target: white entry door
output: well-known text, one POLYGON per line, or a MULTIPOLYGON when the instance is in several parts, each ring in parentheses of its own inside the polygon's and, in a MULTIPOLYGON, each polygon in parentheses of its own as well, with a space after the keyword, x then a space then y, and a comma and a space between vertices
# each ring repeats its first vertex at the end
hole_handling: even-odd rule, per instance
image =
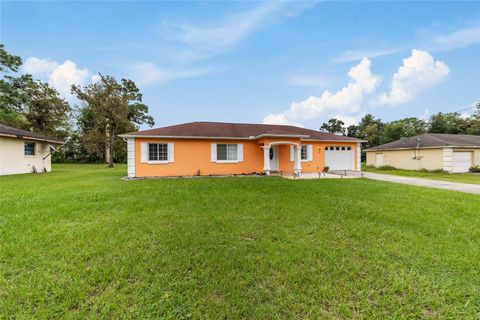
POLYGON ((270 161, 270 169, 273 171, 278 171, 279 167, 278 162, 278 155, 279 147, 277 146, 271 146, 270 151, 269 157, 270 161))
POLYGON ((333 146, 331 147, 326 147, 325 154, 325 165, 329 167, 329 170, 354 170, 354 162, 355 158, 353 148, 344 146, 333 146))
POLYGON ((452 172, 468 172, 470 167, 471 167, 472 161, 472 152, 453 152, 453 168, 452 172))

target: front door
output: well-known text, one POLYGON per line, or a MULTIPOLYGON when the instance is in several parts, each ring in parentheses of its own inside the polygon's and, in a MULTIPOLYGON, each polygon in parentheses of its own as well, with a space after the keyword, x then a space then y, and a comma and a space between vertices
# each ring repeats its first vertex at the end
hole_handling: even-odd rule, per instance
POLYGON ((278 155, 279 147, 277 146, 271 146, 270 151, 269 157, 270 161, 270 170, 274 171, 278 171, 279 167, 278 162, 278 155))

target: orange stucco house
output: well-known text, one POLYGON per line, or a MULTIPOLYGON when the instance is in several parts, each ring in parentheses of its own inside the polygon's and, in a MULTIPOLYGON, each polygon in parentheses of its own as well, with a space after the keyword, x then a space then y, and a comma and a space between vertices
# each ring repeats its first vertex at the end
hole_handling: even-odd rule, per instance
POLYGON ((293 126, 283 125, 249 124, 210 122, 194 122, 119 135, 127 141, 128 157, 128 177, 184 176, 205 175, 224 175, 262 173, 269 175, 274 172, 294 173, 321 172, 326 165, 332 170, 345 170, 360 171, 360 140, 355 138, 335 135, 293 126))

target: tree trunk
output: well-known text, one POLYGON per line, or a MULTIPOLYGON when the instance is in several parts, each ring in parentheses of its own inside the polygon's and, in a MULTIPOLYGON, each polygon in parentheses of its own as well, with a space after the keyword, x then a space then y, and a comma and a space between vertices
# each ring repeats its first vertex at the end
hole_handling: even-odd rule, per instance
POLYGON ((110 167, 110 160, 111 150, 110 152, 111 146, 111 141, 110 124, 107 122, 105 130, 105 163, 109 165, 110 167))

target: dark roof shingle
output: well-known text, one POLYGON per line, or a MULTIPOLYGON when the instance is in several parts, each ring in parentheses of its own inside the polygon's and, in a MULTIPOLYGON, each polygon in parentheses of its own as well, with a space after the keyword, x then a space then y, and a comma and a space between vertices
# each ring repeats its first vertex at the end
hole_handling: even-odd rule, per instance
POLYGON ((250 124, 242 123, 203 122, 192 122, 182 124, 135 132, 124 134, 120 136, 144 136, 175 137, 222 138, 234 138, 249 139, 263 135, 274 135, 297 136, 303 139, 334 141, 346 141, 359 142, 364 141, 351 137, 343 136, 287 125, 250 124))
POLYGON ((63 144, 64 142, 60 140, 43 135, 34 133, 24 130, 0 124, 0 136, 5 136, 18 138, 30 140, 43 141, 52 143, 57 144, 63 144))
POLYGON ((429 133, 406 138, 391 142, 367 149, 366 151, 385 150, 400 149, 433 147, 457 146, 474 147, 480 147, 480 136, 474 135, 452 134, 446 134, 429 133))

